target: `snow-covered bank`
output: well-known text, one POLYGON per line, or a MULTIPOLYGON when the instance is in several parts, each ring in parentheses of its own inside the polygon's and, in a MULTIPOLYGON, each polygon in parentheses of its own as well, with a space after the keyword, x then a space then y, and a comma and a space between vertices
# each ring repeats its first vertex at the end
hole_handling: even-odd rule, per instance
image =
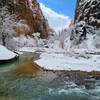
POLYGON ((77 70, 90 72, 93 71, 100 71, 100 54, 97 53, 100 53, 100 52, 99 48, 98 50, 90 50, 92 51, 85 49, 80 49, 70 50, 70 52, 68 52, 63 49, 46 48, 40 47, 22 47, 24 48, 20 48, 19 51, 24 52, 22 51, 27 52, 39 52, 41 53, 40 58, 41 59, 36 60, 35 63, 36 63, 43 68, 49 70, 65 70, 69 71, 71 70, 75 71, 77 70))
POLYGON ((37 51, 51 53, 63 53, 67 52, 63 49, 56 49, 50 48, 38 47, 23 47, 21 48, 17 51, 24 52, 37 52, 37 51))
POLYGON ((34 52, 38 49, 35 47, 23 47, 18 50, 21 52, 34 52))
POLYGON ((11 51, 9 50, 5 47, 1 45, 0 46, 0 58, 1 62, 3 60, 9 60, 15 58, 17 55, 11 51))
POLYGON ((90 72, 93 71, 100 71, 100 55, 91 55, 91 56, 89 59, 88 57, 84 58, 85 56, 84 57, 79 55, 71 56, 63 54, 59 54, 53 53, 52 54, 48 53, 42 53, 39 60, 35 61, 35 63, 36 63, 43 68, 49 70, 68 70, 66 71, 75 70, 73 71, 77 70, 90 72))

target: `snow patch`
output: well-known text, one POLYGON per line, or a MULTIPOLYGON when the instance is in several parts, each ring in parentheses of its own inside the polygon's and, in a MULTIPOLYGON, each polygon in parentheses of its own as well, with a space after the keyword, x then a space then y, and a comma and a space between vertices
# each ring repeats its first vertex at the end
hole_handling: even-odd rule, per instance
POLYGON ((1 45, 0 46, 0 60, 8 60, 12 59, 16 57, 16 54, 9 50, 5 47, 1 45))
POLYGON ((35 63, 36 63, 40 66, 45 69, 52 70, 69 70, 67 71, 73 70, 88 71, 86 72, 96 71, 100 71, 100 56, 93 55, 89 58, 88 59, 83 57, 84 56, 79 56, 78 58, 78 55, 70 56, 72 55, 66 55, 62 53, 63 54, 59 53, 61 54, 55 53, 50 53, 52 54, 48 53, 42 53, 39 60, 35 61, 35 63))
POLYGON ((35 52, 37 49, 38 48, 30 47, 23 47, 18 50, 21 52, 35 52))

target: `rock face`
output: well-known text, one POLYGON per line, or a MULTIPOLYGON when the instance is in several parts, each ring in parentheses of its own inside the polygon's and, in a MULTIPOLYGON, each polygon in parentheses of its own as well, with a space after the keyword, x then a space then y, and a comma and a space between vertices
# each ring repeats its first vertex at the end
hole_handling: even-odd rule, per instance
POLYGON ((1 0, 0 3, 1 1, 0 5, 0 9, 3 9, 1 8, 6 7, 8 11, 10 14, 10 16, 13 15, 15 16, 15 19, 14 19, 16 23, 14 27, 15 30, 17 34, 33 35, 31 34, 33 33, 40 32, 41 34, 41 38, 46 38, 48 37, 48 33, 49 29, 48 22, 44 17, 40 8, 40 6, 38 2, 36 1, 38 0, 31 0, 31 2, 28 0, 1 0))
POLYGON ((99 41, 100 39, 99 39, 100 37, 100 0, 77 0, 76 8, 75 12, 74 23, 74 28, 72 30, 70 40, 73 41, 74 45, 77 45, 81 43, 85 40, 86 40, 90 39, 91 41, 88 41, 87 45, 89 42, 93 43, 91 44, 98 48, 100 48, 100 43, 99 41), (97 42, 97 39, 99 40, 97 42), (96 37, 99 37, 99 38, 98 38, 96 37), (90 38, 91 36, 91 39, 90 38))
POLYGON ((97 28, 100 28, 100 0, 77 0, 77 2, 75 14, 74 23, 76 23, 80 21, 84 21, 89 25, 93 26, 97 28))

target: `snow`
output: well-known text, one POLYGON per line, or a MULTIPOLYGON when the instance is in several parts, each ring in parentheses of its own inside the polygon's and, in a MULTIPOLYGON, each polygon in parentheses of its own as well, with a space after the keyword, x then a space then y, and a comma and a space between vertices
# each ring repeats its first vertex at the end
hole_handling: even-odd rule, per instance
POLYGON ((74 49, 74 53, 78 53, 83 54, 83 53, 90 54, 95 54, 100 53, 100 49, 74 49))
POLYGON ((18 52, 38 52, 38 51, 42 52, 46 52, 50 54, 54 53, 61 54, 59 53, 64 53, 67 52, 63 49, 58 48, 60 49, 56 48, 57 49, 51 48, 38 47, 23 47, 19 49, 18 48, 18 52))
POLYGON ((94 45, 92 48, 92 36, 88 34, 90 36, 86 36, 88 37, 86 41, 85 39, 84 42, 83 41, 80 47, 79 45, 75 47, 73 45, 71 48, 71 42, 68 37, 63 41, 65 41, 64 46, 64 48, 62 48, 59 46, 59 42, 62 40, 57 39, 57 37, 53 39, 50 43, 49 39, 47 43, 48 48, 43 47, 45 46, 41 46, 27 47, 28 46, 20 48, 19 51, 24 52, 22 51, 27 52, 38 52, 42 55, 40 55, 40 59, 36 60, 35 63, 36 63, 41 67, 48 70, 77 70, 90 72, 93 71, 100 71, 100 49, 94 47, 94 45))
POLYGON ((39 65, 41 67, 48 70, 65 70, 69 71, 74 70, 72 71, 77 71, 77 70, 90 72, 93 71, 100 71, 100 49, 88 49, 80 48, 82 49, 78 48, 80 49, 76 48, 72 49, 70 47, 69 51, 63 50, 65 49, 57 48, 52 48, 36 47, 22 47, 24 48, 20 48, 19 51, 24 52, 22 51, 27 52, 38 52, 42 55, 40 55, 40 59, 36 60, 35 63, 39 65))
POLYGON ((8 60, 12 59, 16 57, 16 54, 9 50, 5 47, 1 45, 0 46, 0 60, 8 60))
POLYGON ((51 53, 57 54, 55 53, 60 54, 67 52, 63 49, 57 48, 44 48, 44 52, 51 54, 53 54, 51 53))
POLYGON ((35 52, 37 49, 38 48, 32 47, 23 47, 18 50, 21 52, 35 52))
POLYGON ((76 70, 85 71, 89 72, 94 71, 100 71, 100 55, 88 55, 90 56, 88 57, 85 56, 89 56, 86 54, 84 57, 84 53, 82 56, 82 54, 78 55, 77 54, 71 55, 67 53, 68 54, 64 54, 62 51, 62 53, 58 53, 52 52, 53 53, 45 52, 40 55, 40 59, 35 61, 35 63, 36 63, 43 68, 49 70, 69 70, 67 71, 76 70))

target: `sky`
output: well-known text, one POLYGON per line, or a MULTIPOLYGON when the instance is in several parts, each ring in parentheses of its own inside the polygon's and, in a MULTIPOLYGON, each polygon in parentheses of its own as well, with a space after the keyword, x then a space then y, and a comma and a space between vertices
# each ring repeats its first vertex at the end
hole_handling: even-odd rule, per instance
POLYGON ((70 16, 66 16, 62 14, 60 14, 56 12, 50 8, 46 6, 42 3, 40 3, 40 6, 42 10, 43 14, 48 21, 50 27, 56 31, 63 30, 61 29, 66 29, 69 25, 71 21, 72 20, 68 17, 70 16))
POLYGON ((69 16, 70 19, 73 19, 75 9, 76 1, 77 0, 37 0, 42 3, 47 7, 50 8, 56 12, 60 14, 62 14, 66 16, 69 16))

